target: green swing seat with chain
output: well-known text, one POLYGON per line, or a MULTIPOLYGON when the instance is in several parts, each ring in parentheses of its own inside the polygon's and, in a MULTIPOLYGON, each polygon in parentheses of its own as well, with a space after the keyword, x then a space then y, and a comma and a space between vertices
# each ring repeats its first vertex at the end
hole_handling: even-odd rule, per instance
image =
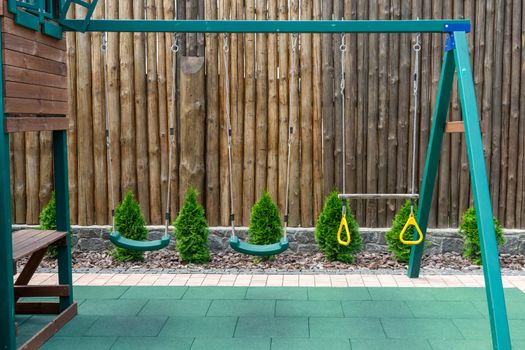
POLYGON ((166 247, 170 243, 171 237, 169 234, 164 234, 159 240, 147 241, 139 241, 127 238, 123 236, 117 231, 112 231, 109 237, 111 243, 120 248, 133 250, 136 251, 152 251, 162 249, 166 247))
POLYGON ((231 236, 229 243, 231 248, 238 252, 249 255, 258 256, 270 256, 280 254, 287 250, 289 247, 289 243, 287 237, 282 237, 279 242, 273 244, 263 245, 258 245, 245 242, 240 240, 238 236, 231 236))

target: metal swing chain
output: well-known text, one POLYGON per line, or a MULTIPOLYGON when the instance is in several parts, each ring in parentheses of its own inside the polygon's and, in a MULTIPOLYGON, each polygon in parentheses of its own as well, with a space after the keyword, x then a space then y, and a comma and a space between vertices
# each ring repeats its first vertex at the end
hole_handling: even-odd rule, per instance
MULTIPOLYGON (((420 62, 421 40, 421 35, 419 32, 416 36, 416 40, 413 46, 413 49, 415 53, 415 61, 413 79, 413 94, 414 100, 413 123, 412 153, 412 168, 411 191, 411 195, 415 195, 416 168, 416 152, 417 130, 418 101, 419 95, 419 70, 420 62)), ((414 213, 414 201, 415 200, 411 199, 411 215, 415 214, 414 213)))
POLYGON ((107 167, 108 179, 110 190, 111 213, 112 221, 112 232, 116 231, 115 230, 115 199, 113 182, 112 169, 112 156, 111 151, 110 128, 108 94, 108 86, 107 49, 107 44, 108 42, 107 37, 108 33, 106 31, 102 36, 102 40, 101 49, 103 61, 104 81, 104 89, 105 111, 105 135, 107 158, 107 167))
MULTIPOLYGON (((340 86, 341 104, 341 124, 342 128, 341 132, 342 136, 341 138, 342 148, 342 192, 346 194, 346 151, 345 128, 345 65, 346 51, 347 47, 346 44, 345 33, 341 33, 341 43, 339 48, 340 52, 341 72, 340 86)), ((343 199, 342 204, 342 215, 346 217, 346 199, 343 199)))
POLYGON ((235 221, 233 191, 233 185, 232 162, 232 130, 231 126, 230 105, 230 92, 229 69, 229 45, 228 41, 229 37, 227 33, 224 34, 223 57, 225 74, 225 86, 226 94, 225 98, 226 118, 227 145, 228 149, 228 163, 229 177, 228 175, 230 198, 230 215, 231 233, 232 237, 236 237, 235 228, 235 221))
POLYGON ((172 164, 173 151, 175 144, 175 126, 176 122, 175 117, 176 101, 175 103, 176 93, 176 86, 177 70, 176 65, 177 59, 177 55, 180 49, 177 38, 175 33, 173 33, 173 44, 171 45, 172 57, 172 81, 171 104, 171 109, 170 113, 169 120, 171 124, 169 131, 170 135, 170 142, 168 160, 168 175, 166 204, 165 221, 165 236, 169 235, 169 226, 171 223, 171 190, 172 172, 171 168, 172 164))
MULTIPOLYGON (((291 110, 293 106, 291 96, 289 102, 289 108, 288 133, 287 158, 286 185, 285 194, 285 206, 284 227, 284 238, 287 238, 287 233, 289 213, 289 189, 290 167, 291 146, 292 142, 292 138, 294 129, 293 124, 291 110)), ((298 41, 298 34, 294 33, 292 36, 291 47, 292 45, 291 72, 290 91, 293 91, 292 87, 295 82, 296 71, 295 68, 296 53, 298 41)))

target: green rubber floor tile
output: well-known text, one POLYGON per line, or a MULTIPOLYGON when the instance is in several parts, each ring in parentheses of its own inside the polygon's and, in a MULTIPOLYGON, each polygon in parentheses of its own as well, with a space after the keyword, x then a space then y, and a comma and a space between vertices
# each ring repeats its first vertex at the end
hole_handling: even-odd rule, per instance
POLYGON ((376 288, 368 288, 373 301, 374 300, 435 300, 430 288, 417 288, 381 287, 376 288))
POLYGON ((388 338, 399 339, 437 339, 448 340, 463 339, 463 337, 459 330, 451 319, 430 319, 426 318, 416 319, 392 319, 382 319, 381 322, 388 338))
MULTIPOLYGON (((506 300, 507 311, 507 315, 508 319, 525 319, 525 299, 521 300, 511 298, 506 300)), ((486 301, 473 301, 472 303, 479 312, 479 313, 485 317, 488 317, 488 305, 486 301)))
POLYGON ((165 300, 155 299, 148 302, 140 312, 139 315, 148 315, 171 316, 205 316, 209 308, 211 301, 207 300, 165 300))
POLYGON ((510 332, 512 340, 519 341, 525 340, 525 320, 511 320, 513 319, 509 320, 509 324, 510 332))
POLYGON ((157 337, 166 323, 168 317, 158 316, 101 316, 98 320, 97 319, 85 335, 90 336, 97 336, 136 337, 157 337))
POLYGON ((308 318, 304 317, 240 317, 235 332, 235 337, 308 337, 308 318))
POLYGON ((308 292, 307 288, 295 287, 249 287, 246 294, 246 299, 264 299, 287 300, 308 300, 308 292))
POLYGON ((414 340, 392 339, 351 339, 350 341, 352 350, 433 350, 427 340, 414 340))
POLYGON ((488 319, 479 318, 474 320, 468 319, 454 319, 453 321, 456 326, 460 331, 464 338, 472 340, 473 339, 490 340, 491 338, 490 324, 488 319))
POLYGON ((342 305, 345 317, 361 317, 384 318, 394 317, 405 318, 410 318, 414 316, 404 301, 395 300, 389 301, 373 301, 343 301, 342 305))
POLYGON ((237 317, 170 317, 161 332, 159 336, 168 337, 233 337, 234 332, 237 321, 237 317))
POLYGON ((278 300, 276 306, 276 316, 281 317, 281 316, 292 317, 308 316, 329 317, 343 317, 343 312, 340 301, 313 301, 291 300, 278 300))
POLYGON ((188 287, 185 294, 183 295, 183 299, 244 299, 247 291, 247 287, 188 287))
POLYGON ((74 337, 84 336, 94 323, 99 317, 98 315, 87 315, 79 314, 61 328, 55 336, 74 337))
POLYGON ((430 291, 436 300, 445 301, 464 301, 481 300, 479 299, 486 300, 485 288, 466 288, 462 287, 460 288, 432 288, 430 291))
POLYGON ((339 338, 335 337, 329 338, 292 338, 284 337, 282 338, 272 338, 272 342, 271 347, 272 350, 347 350, 351 349, 349 339, 347 338, 339 338))
POLYGON ((163 350, 167 349, 172 350, 189 350, 195 338, 180 338, 158 337, 119 337, 116 341, 111 350, 145 350, 143 349, 152 350, 163 350))
POLYGON ((41 348, 43 350, 69 350, 73 349, 78 350, 109 350, 116 341, 116 337, 53 337, 44 344, 41 348))
POLYGON ((23 324, 19 326, 18 331, 18 335, 16 339, 17 347, 21 346, 23 344, 35 335, 39 331, 55 318, 55 315, 34 315, 25 320, 23 324))
POLYGON ((490 338, 486 340, 445 340, 447 341, 441 340, 429 340, 433 350, 493 350, 491 339, 490 338))
POLYGON ((308 299, 311 300, 371 300, 371 296, 369 292, 368 288, 362 287, 334 288, 326 287, 313 287, 308 289, 308 299))
POLYGON ((310 320, 310 337, 315 338, 319 337, 328 338, 335 336, 340 337, 357 338, 376 339, 386 338, 379 319, 367 318, 320 318, 312 317, 310 320))
POLYGON ((515 350, 525 350, 525 341, 512 341, 512 348, 515 350))
POLYGON ((85 302, 79 306, 79 314, 90 315, 137 315, 142 309, 147 302, 147 300, 123 299, 111 300, 113 299, 102 299, 98 300, 94 299, 89 299, 85 302))
POLYGON ((117 299, 121 297, 125 293, 129 287, 127 286, 79 286, 73 288, 73 294, 75 299, 117 299))
POLYGON ((244 316, 267 317, 273 317, 275 313, 275 305, 276 301, 272 300, 214 300, 211 305, 206 316, 244 316))
POLYGON ((406 301, 408 306, 417 318, 482 318, 483 316, 471 302, 465 301, 431 301, 433 302, 425 301, 406 301))
POLYGON ((185 292, 187 291, 188 287, 170 286, 132 286, 119 298, 124 299, 181 299, 185 292))
POLYGON ((190 350, 243 350, 247 349, 254 350, 270 350, 271 338, 196 338, 190 350))

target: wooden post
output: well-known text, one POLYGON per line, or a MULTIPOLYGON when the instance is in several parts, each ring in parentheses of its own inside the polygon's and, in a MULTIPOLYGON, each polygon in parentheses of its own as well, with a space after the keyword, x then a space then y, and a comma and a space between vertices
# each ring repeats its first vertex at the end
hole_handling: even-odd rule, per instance
POLYGON ((25 136, 26 164, 26 170, 25 168, 26 178, 27 208, 26 215, 26 223, 31 224, 38 224, 40 210, 38 197, 39 187, 39 175, 38 177, 39 169, 39 132, 27 132, 25 136))
MULTIPOLYGON (((322 210, 323 202, 323 186, 322 141, 322 56, 321 51, 322 47, 320 34, 314 34, 312 41, 312 83, 313 87, 312 116, 313 123, 312 128, 313 153, 312 154, 313 180, 313 192, 311 196, 313 211, 312 223, 316 222, 319 215, 322 210)), ((321 20, 322 14, 321 1, 313 1, 313 19, 317 20, 321 20)))
POLYGON ((41 131, 39 137, 39 152, 40 150, 39 159, 40 164, 39 167, 39 204, 39 212, 46 206, 49 201, 51 197, 51 193, 53 189, 52 181, 53 177, 52 167, 53 163, 52 156, 52 132, 48 131, 41 131))
POLYGON ((12 135, 14 152, 14 161, 12 165, 14 174, 13 183, 14 181, 14 190, 13 195, 15 202, 14 210, 15 214, 14 219, 15 223, 26 223, 26 183, 25 160, 25 133, 15 133, 12 135))
MULTIPOLYGON (((179 188, 185 192, 190 185, 195 187, 200 192, 200 199, 203 195, 205 174, 204 175, 205 153, 205 98, 202 92, 205 86, 204 63, 204 57, 182 57, 181 62, 181 72, 180 81, 181 93, 180 97, 181 103, 181 137, 180 174, 180 183, 179 188)), ((183 198, 181 195, 181 206, 183 198)))
MULTIPOLYGON (((279 172, 278 165, 279 133, 278 86, 277 76, 278 60, 277 35, 273 34, 268 34, 268 94, 268 130, 267 179, 266 187, 274 201, 278 201, 278 176, 279 172)), ((269 12, 267 17, 271 20, 277 20, 277 0, 268 0, 268 6, 269 12)))
MULTIPOLYGON (((219 35, 207 33, 206 36, 206 52, 205 56, 206 62, 206 128, 206 212, 207 219, 210 225, 220 225, 219 205, 220 197, 220 192, 219 172, 220 168, 219 161, 219 135, 220 129, 219 122, 220 118, 219 113, 218 54, 219 35)), ((217 2, 213 0, 206 0, 206 12, 205 19, 217 19, 217 2)))

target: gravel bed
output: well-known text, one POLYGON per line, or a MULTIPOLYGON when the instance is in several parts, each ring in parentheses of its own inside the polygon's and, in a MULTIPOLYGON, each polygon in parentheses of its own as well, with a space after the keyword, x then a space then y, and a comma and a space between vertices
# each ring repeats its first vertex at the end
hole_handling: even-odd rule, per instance
MULTIPOLYGON (((145 262, 131 262, 123 263, 113 261, 109 252, 73 252, 73 272, 124 273, 263 273, 267 274, 284 273, 296 274, 301 273, 341 273, 402 274, 406 272, 408 265, 395 261, 389 253, 372 253, 366 252, 359 254, 353 264, 327 261, 321 253, 297 253, 287 252, 265 261, 230 251, 213 254, 210 262, 202 265, 188 264, 181 261, 177 253, 172 250, 164 250, 153 252, 145 252, 145 262)), ((481 274, 482 270, 480 266, 473 265, 461 255, 456 253, 447 253, 442 255, 428 255, 423 258, 422 265, 425 274, 456 274, 460 273, 481 274)), ((518 255, 500 254, 500 261, 503 273, 507 275, 525 275, 525 256, 518 255)), ((45 258, 39 268, 39 272, 56 271, 56 260, 45 258)), ((25 263, 21 260, 20 266, 25 263)))

